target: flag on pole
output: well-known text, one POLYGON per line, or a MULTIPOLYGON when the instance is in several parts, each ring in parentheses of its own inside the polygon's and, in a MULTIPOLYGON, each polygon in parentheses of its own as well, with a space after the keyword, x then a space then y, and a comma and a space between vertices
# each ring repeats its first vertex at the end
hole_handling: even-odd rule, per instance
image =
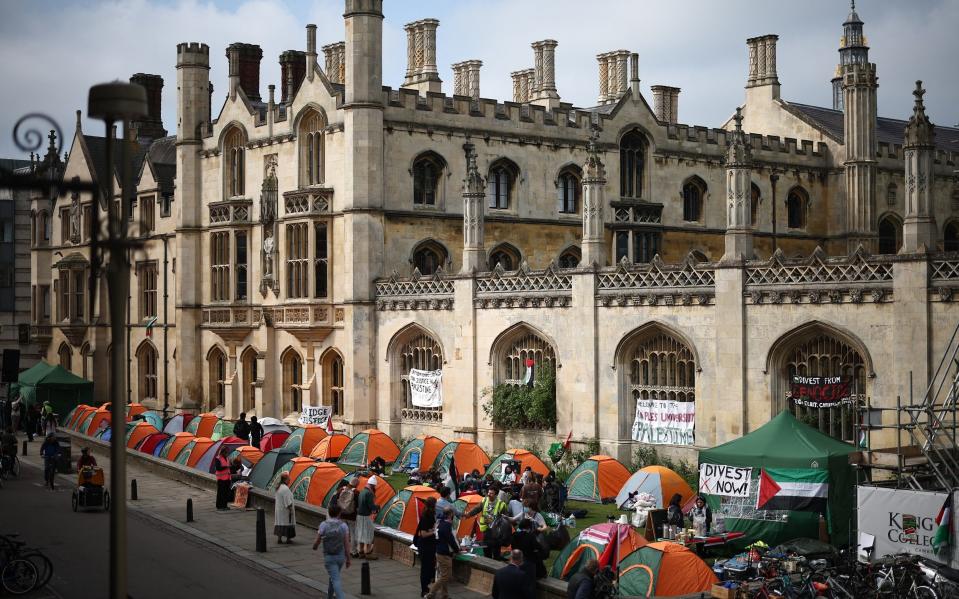
POLYGON ((562 459, 570 447, 572 431, 570 431, 565 441, 561 443, 559 442, 552 442, 548 451, 548 455, 554 464, 558 464, 562 459))
POLYGON ((455 501, 457 498, 457 493, 459 474, 455 464, 455 459, 451 457, 448 473, 448 481, 444 481, 444 484, 450 488, 451 494, 451 501, 455 501))
POLYGON ((761 469, 757 509, 803 511, 825 513, 828 499, 828 472, 823 470, 803 469, 761 469))
POLYGON ((525 386, 532 387, 534 383, 534 359, 526 359, 525 362, 526 370, 522 382, 525 386))
POLYGON ((571 443, 572 431, 570 430, 566 439, 563 444, 563 449, 568 451, 570 447, 571 443))
POLYGON ((333 428, 332 421, 333 416, 331 412, 327 418, 326 429, 326 433, 331 436, 335 433, 333 428))
POLYGON ((935 520, 937 526, 932 541, 933 550, 938 554, 944 549, 952 544, 951 533, 952 507, 952 501, 953 495, 950 491, 935 520))

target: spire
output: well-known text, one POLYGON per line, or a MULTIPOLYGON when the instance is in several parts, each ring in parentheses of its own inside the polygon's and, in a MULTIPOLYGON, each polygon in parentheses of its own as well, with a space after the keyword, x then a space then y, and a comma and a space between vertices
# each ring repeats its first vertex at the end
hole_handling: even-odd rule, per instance
POLYGON ((831 80, 833 91, 833 109, 842 111, 844 107, 844 102, 842 90, 842 74, 844 66, 852 64, 865 64, 869 62, 867 41, 863 31, 863 23, 856 11, 855 4, 853 0, 850 5, 850 12, 843 24, 843 34, 840 40, 840 45, 839 49, 840 61, 837 67, 835 76, 831 80))
POLYGON ((462 146, 466 155, 467 167, 466 179, 464 181, 464 191, 469 194, 481 194, 485 195, 485 183, 483 178, 479 171, 477 164, 477 157, 474 144, 468 141, 462 146))
POLYGON ((727 149, 725 161, 727 167, 749 167, 752 162, 751 149, 745 134, 742 128, 742 123, 743 117, 741 113, 741 107, 737 107, 735 116, 732 118, 735 122, 735 128, 728 137, 727 149))
POLYGON ((913 93, 915 100, 913 114, 908 123, 905 129, 905 147, 930 147, 934 146, 935 131, 933 125, 926 114, 923 101, 923 97, 926 91, 922 88, 922 84, 921 80, 917 80, 915 89, 913 93))
POLYGON ((595 123, 591 125, 591 132, 587 144, 587 159, 583 167, 584 177, 584 181, 601 181, 605 183, 605 168, 599 156, 597 144, 600 129, 595 123))

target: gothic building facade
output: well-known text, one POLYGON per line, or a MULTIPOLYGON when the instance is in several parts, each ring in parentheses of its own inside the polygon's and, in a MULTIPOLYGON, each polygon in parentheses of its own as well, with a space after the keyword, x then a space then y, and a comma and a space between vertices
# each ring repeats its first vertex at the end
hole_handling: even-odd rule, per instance
MULTIPOLYGON (((337 427, 353 431, 375 426, 397 437, 421 433, 476 438, 489 449, 544 443, 571 430, 576 441, 597 437, 606 452, 623 457, 631 452, 637 399, 694 402, 694 440, 676 451, 724 442, 755 428, 789 405, 785 392, 792 374, 849 376, 856 399, 887 406, 925 384, 956 323, 953 293, 959 282, 958 129, 933 126, 925 115, 919 86, 909 122, 876 115, 877 66, 869 61, 861 21, 854 11, 847 19, 833 109, 801 105, 781 98, 774 34, 749 39, 745 102, 720 129, 679 124, 679 88, 653 85, 651 104, 641 92, 637 56, 623 49, 599 54, 599 104, 583 109, 562 101, 555 75, 557 40, 533 42, 534 68, 513 72, 513 101, 496 101, 480 96, 481 60, 456 62, 452 94, 444 94, 436 63, 436 19, 408 23, 408 66, 403 87, 382 86, 382 0, 345 0, 345 41, 325 46, 320 65, 315 26, 308 25, 306 49, 283 52, 279 98, 272 84, 261 97, 258 45, 229 45, 227 97, 214 114, 208 45, 188 42, 177 46, 177 128, 169 137, 159 120, 159 77, 134 76, 148 91, 152 115, 134 125, 137 147, 130 230, 145 243, 134 255, 128 346, 129 398, 170 410, 204 410, 292 417, 305 405, 332 405, 337 427), (491 422, 483 408, 491 387, 520 383, 529 360, 556 378, 555 426, 508 431, 491 422), (442 370, 443 405, 426 408, 412 404, 409 371, 442 370)), ((91 197, 33 201, 34 222, 52 222, 52 234, 34 244, 34 332, 46 345, 47 358, 106 382, 106 291, 84 289, 89 256, 83 232, 91 197)), ((104 181, 118 172, 102 160, 102 141, 77 127, 63 176, 104 181)), ((840 438, 853 434, 848 408, 802 414, 840 438)))

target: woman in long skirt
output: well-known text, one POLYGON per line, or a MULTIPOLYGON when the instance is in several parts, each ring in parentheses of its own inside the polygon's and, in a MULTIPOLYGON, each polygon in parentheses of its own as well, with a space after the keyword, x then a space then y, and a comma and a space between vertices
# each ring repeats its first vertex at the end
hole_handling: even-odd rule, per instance
POLYGON ((283 538, 285 537, 287 543, 291 543, 293 538, 296 536, 294 514, 294 498, 292 493, 288 486, 289 482, 289 473, 283 472, 280 478, 280 484, 275 494, 275 517, 274 534, 277 538, 279 544, 284 544, 283 538))

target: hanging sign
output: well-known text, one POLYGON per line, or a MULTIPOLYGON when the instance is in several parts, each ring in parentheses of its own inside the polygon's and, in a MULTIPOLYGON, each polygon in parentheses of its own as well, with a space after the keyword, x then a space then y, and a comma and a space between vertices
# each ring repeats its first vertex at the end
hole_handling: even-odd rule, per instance
POLYGON ((699 483, 699 491, 706 494, 733 497, 749 498, 751 489, 752 467, 741 467, 713 464, 700 464, 699 483))
POLYGON ((415 369, 411 369, 408 376, 408 381, 410 386, 412 405, 416 407, 431 408, 442 407, 442 370, 428 371, 415 369))
POLYGON ((632 430, 632 440, 650 444, 694 445, 695 403, 665 400, 651 400, 637 399, 636 413, 632 430))
POLYGON ((858 531, 869 534, 873 543, 872 559, 903 553, 917 554, 929 559, 948 562, 948 552, 938 556, 933 549, 932 542, 938 526, 935 520, 948 495, 944 493, 863 486, 858 486, 857 501, 858 531))
POLYGON ((323 426, 326 426, 329 419, 332 413, 332 406, 303 406, 303 408, 299 419, 299 423, 304 424, 311 424, 323 426))
POLYGON ((821 377, 793 376, 790 390, 787 395, 795 404, 808 407, 821 408, 833 407, 851 401, 851 378, 847 376, 831 377, 821 377))

